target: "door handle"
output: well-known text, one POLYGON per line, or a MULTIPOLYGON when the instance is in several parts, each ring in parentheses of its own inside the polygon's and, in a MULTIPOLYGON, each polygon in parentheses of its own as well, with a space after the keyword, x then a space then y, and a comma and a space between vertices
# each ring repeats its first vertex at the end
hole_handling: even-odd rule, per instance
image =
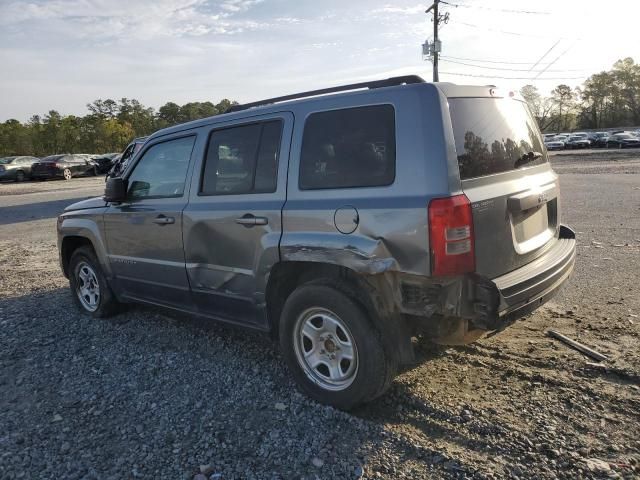
POLYGON ((244 216, 236 219, 235 222, 246 227, 263 226, 268 224, 268 217, 257 217, 251 214, 245 214, 244 216))
POLYGON ((174 224, 175 222, 175 218, 173 217, 169 217, 162 215, 160 215, 151 221, 153 221, 153 223, 163 226, 162 225, 174 224))

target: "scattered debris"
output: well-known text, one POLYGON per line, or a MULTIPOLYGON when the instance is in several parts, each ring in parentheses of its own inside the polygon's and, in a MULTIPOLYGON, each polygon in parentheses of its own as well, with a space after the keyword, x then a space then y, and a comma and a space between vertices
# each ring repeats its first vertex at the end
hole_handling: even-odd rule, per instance
POLYGON ((596 370, 605 371, 607 370, 607 366, 601 363, 588 362, 588 361, 584 364, 587 366, 596 370))
POLYGON ((60 415, 59 414, 55 414, 53 417, 52 422, 59 422, 63 420, 63 417, 60 415))
POLYGON ((286 409, 286 405, 285 404, 281 402, 277 402, 275 405, 275 409, 278 410, 282 411, 286 409))
POLYGON ((548 330, 547 335, 557 339, 586 355, 594 359, 599 361, 603 361, 608 360, 608 357, 592 349, 553 330, 548 330))
POLYGON ((585 463, 587 467, 590 471, 595 472, 605 473, 611 471, 610 465, 606 462, 602 460, 595 458, 588 458, 590 459, 585 459, 585 463))
POLYGON ((324 465, 324 461, 322 459, 315 457, 311 460, 311 462, 315 467, 320 468, 324 465))

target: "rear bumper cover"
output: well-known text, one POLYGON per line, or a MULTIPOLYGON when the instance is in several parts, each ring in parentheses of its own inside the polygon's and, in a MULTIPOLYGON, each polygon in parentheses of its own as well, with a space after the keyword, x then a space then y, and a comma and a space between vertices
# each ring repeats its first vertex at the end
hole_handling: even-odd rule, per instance
POLYGON ((561 286, 568 280, 574 269, 576 250, 575 232, 565 225, 561 225, 558 240, 552 249, 532 262, 516 270, 492 280, 497 288, 499 295, 499 300, 495 313, 486 317, 488 325, 482 326, 489 330, 501 330, 519 318, 528 315, 555 295, 561 286))

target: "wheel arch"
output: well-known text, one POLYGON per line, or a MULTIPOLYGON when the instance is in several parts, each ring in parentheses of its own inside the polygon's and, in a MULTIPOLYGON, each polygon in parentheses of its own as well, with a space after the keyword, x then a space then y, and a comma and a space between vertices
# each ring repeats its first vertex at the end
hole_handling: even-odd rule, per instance
POLYGON ((81 247, 86 246, 90 248, 95 252, 95 248, 92 242, 87 237, 75 235, 70 235, 63 238, 61 244, 60 250, 61 266, 64 274, 68 279, 69 273, 69 265, 71 257, 76 250, 81 247))
POLYGON ((274 338, 278 338, 281 312, 287 299, 299 285, 315 282, 335 288, 348 296, 365 310, 370 318, 380 330, 390 354, 394 356, 399 363, 408 364, 414 361, 410 330, 403 317, 394 306, 390 274, 371 275, 360 273, 346 267, 329 263, 294 261, 284 261, 275 264, 272 268, 267 284, 265 295, 270 328, 274 338))
MULTIPOLYGON (((59 257, 62 270, 64 275, 68 277, 68 265, 74 250, 84 245, 90 246, 94 252, 106 277, 111 278, 111 271, 107 255, 107 251, 104 238, 96 217, 90 218, 79 216, 69 216, 65 214, 59 217, 58 234, 59 257)), ((99 216, 102 212, 95 214, 99 216)))

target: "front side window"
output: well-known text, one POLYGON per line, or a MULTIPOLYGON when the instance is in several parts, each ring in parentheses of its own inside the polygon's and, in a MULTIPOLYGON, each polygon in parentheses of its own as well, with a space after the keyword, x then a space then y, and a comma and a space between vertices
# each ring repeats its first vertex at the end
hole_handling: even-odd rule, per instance
POLYGON ((128 198, 133 199, 179 197, 184 194, 186 175, 195 140, 194 135, 161 143, 154 145, 147 150, 135 167, 128 179, 128 198))
POLYGON ((277 169, 283 123, 279 120, 266 122, 250 124, 213 131, 210 137, 201 185, 201 193, 205 195, 267 193, 276 191, 277 169))
POLYGON ((299 186, 302 190, 315 189, 386 186, 394 182, 395 175, 396 142, 395 137, 395 117, 394 108, 390 105, 376 105, 314 113, 309 116, 305 124, 300 162, 299 186))

